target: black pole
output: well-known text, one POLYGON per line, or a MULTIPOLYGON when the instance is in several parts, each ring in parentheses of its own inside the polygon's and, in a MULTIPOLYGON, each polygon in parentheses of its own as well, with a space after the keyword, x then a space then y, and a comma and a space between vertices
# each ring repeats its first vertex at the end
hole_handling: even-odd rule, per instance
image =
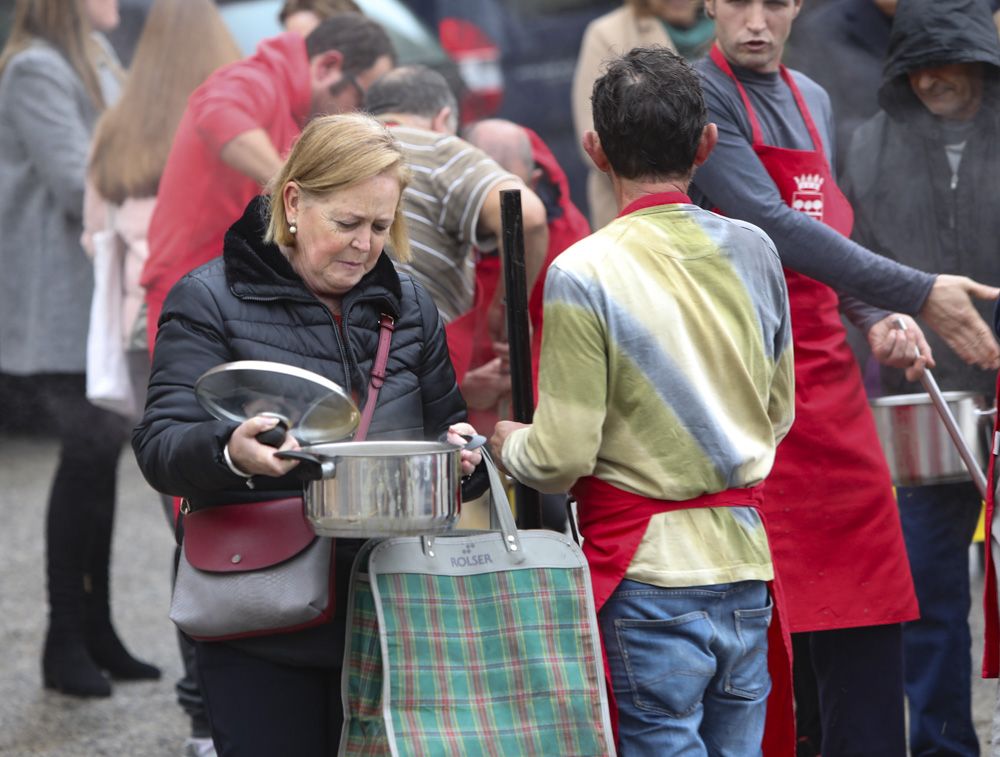
MULTIPOLYGON (((506 319, 510 358, 513 420, 524 423, 532 422, 534 406, 526 273, 521 196, 520 190, 502 190, 501 196, 502 251, 506 300, 506 319)), ((541 505, 538 491, 515 482, 515 496, 518 528, 541 529, 541 505)))

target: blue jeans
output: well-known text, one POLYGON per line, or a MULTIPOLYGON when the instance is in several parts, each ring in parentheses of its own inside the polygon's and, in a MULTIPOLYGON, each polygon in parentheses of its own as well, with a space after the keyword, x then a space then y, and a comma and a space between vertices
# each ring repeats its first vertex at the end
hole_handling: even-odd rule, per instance
POLYGON ((622 757, 660 755, 684 756, 709 755, 744 757, 760 754, 770 680, 767 667, 767 629, 773 612, 765 582, 756 581, 667 589, 624 579, 598 614, 610 668, 619 721, 619 753, 622 757))
POLYGON ((911 754, 915 757, 950 755, 973 757, 980 753, 971 713, 971 638, 969 625, 970 597, 968 550, 980 512, 981 497, 972 483, 957 483, 918 487, 898 487, 897 494, 904 537, 920 609, 920 620, 903 623, 905 690, 909 702, 911 754))

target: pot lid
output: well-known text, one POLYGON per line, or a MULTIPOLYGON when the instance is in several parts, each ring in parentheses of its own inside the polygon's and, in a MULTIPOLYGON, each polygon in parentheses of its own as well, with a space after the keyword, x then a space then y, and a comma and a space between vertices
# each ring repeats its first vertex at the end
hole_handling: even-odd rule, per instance
POLYGON ((285 422, 293 436, 303 445, 335 441, 349 436, 359 424, 360 416, 357 407, 348 394, 337 384, 314 372, 276 362, 251 360, 225 363, 211 369, 202 375, 195 384, 195 393, 201 405, 216 418, 242 422, 253 416, 264 414, 276 415, 285 422))

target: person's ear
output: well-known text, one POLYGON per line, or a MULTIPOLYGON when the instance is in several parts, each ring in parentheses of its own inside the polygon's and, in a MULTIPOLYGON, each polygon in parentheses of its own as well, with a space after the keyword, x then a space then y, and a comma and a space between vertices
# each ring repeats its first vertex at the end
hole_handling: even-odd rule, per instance
POLYGON ((610 164, 604 151, 597 133, 593 130, 588 130, 583 134, 582 144, 583 148, 597 169, 605 173, 610 172, 610 164))
POLYGON ((329 50, 312 57, 309 62, 310 74, 314 88, 326 90, 340 81, 342 77, 343 59, 342 53, 336 50, 329 50))
POLYGON ((288 181, 285 185, 282 192, 282 197, 286 221, 290 224, 297 222, 300 205, 301 193, 297 185, 294 181, 288 181))
POLYGON ((715 123, 707 123, 703 129, 697 149, 694 161, 694 166, 699 166, 705 163, 718 141, 718 130, 715 123))
POLYGON ((704 7, 704 12, 706 17, 710 19, 715 19, 715 6, 714 0, 705 0, 704 7))
POLYGON ((453 118, 453 112, 451 106, 445 106, 439 110, 437 114, 431 119, 431 131, 447 134, 455 134, 452 128, 453 118))

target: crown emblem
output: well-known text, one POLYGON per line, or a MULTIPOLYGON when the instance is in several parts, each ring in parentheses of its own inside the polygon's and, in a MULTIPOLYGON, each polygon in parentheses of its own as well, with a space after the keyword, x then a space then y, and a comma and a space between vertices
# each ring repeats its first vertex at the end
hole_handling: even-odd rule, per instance
POLYGON ((824 178, 818 174, 803 174, 805 175, 795 176, 794 180, 799 191, 808 191, 819 192, 824 182, 824 178))

